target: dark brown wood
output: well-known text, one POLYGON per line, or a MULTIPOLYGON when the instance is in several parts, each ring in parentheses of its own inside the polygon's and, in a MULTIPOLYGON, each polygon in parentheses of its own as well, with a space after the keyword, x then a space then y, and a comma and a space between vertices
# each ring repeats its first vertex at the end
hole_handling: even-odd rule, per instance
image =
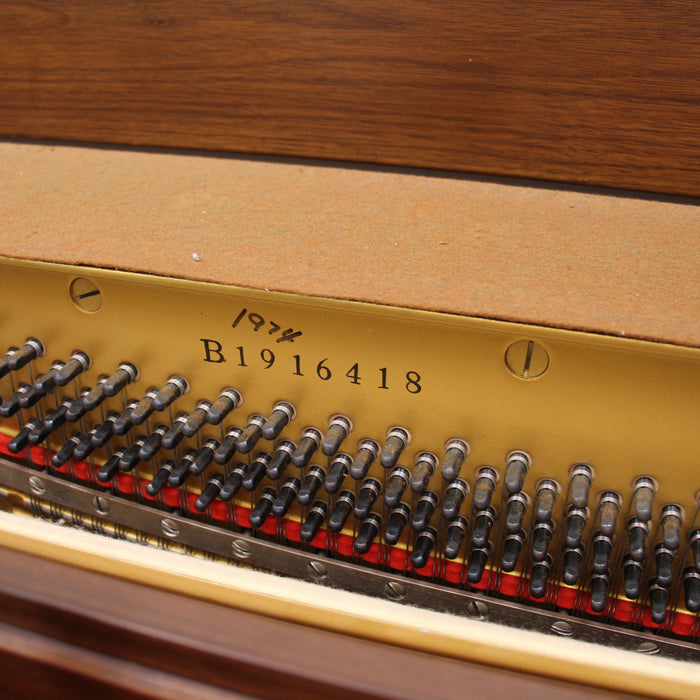
POLYGON ((437 4, 428 0, 308 0, 233 1, 227 0, 117 0, 39 0, 0 3, 0 135, 224 150, 460 170, 700 196, 700 17, 696 0, 640 3, 636 0, 533 0, 524 4, 470 0, 437 4))
POLYGON ((224 697, 223 691, 266 698, 328 697, 351 700, 361 697, 373 698, 438 699, 464 696, 467 691, 470 697, 514 697, 537 700, 547 693, 563 700, 624 698, 624 695, 435 656, 272 619, 181 596, 0 548, 0 671, 3 679, 0 692, 10 692, 12 697, 39 697, 41 685, 74 689, 83 677, 87 688, 104 694, 99 697, 121 697, 118 692, 132 693, 125 697, 166 697, 182 678, 182 698, 196 697, 213 698, 224 697))

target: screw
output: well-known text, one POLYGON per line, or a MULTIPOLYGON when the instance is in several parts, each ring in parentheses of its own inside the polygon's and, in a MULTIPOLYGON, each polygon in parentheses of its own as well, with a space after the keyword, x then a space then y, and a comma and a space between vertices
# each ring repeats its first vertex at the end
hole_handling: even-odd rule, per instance
POLYGON ((109 511, 109 501, 103 496, 99 495, 92 498, 92 504, 94 509, 98 514, 102 515, 106 515, 109 511))
POLYGON ((82 310, 90 313, 95 312, 101 307, 102 301, 102 293, 95 283, 85 278, 75 278, 70 285, 70 295, 72 300, 77 307, 82 310))
POLYGON ((467 604, 466 609, 468 615, 473 618, 479 620, 487 620, 489 612, 487 605, 483 601, 477 600, 472 600, 467 604))
POLYGON ((246 559, 250 557, 252 552, 250 546, 246 541, 242 540, 233 540, 232 545, 233 555, 240 559, 246 559))
POLYGON ((549 362, 549 356, 545 348, 540 344, 534 341, 522 339, 512 343, 508 348, 505 354, 505 359, 506 365, 512 374, 521 379, 534 379, 543 375, 548 368, 549 362))
POLYGON ((406 595, 407 592, 405 586, 401 583, 397 581, 388 581, 385 587, 384 591, 387 598, 398 601, 403 599, 406 595))
POLYGON ((35 476, 29 476, 29 486, 32 493, 36 495, 41 495, 45 493, 46 489, 41 479, 35 476))
POLYGON ((660 651, 659 647, 654 643, 650 641, 641 641, 636 648, 636 652, 649 655, 658 654, 660 651))
POLYGON ((164 518, 161 522, 161 530, 166 537, 173 538, 177 537, 179 534, 179 528, 176 522, 168 518, 164 518))
POLYGON ((552 632, 560 636, 572 636, 574 632, 573 626, 568 622, 564 620, 558 620, 552 624, 550 628, 552 632))
POLYGON ((328 572, 326 566, 320 562, 316 561, 311 561, 307 566, 307 571, 309 575, 313 578, 317 580, 322 580, 328 577, 328 572))

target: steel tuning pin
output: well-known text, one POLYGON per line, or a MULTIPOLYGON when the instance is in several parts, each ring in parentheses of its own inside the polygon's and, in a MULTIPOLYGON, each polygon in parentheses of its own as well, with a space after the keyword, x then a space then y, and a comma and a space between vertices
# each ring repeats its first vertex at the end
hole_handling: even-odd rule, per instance
POLYGON ((696 570, 700 571, 700 528, 694 530, 690 533, 689 540, 692 553, 693 557, 693 562, 696 570))
POLYGON ((584 550, 580 547, 566 548, 563 557, 563 570, 562 577, 565 584, 572 586, 576 584, 579 578, 584 556, 584 550))
POLYGON ((224 483, 224 475, 218 472, 213 474, 203 489, 200 495, 196 500, 193 508, 199 512, 203 512, 208 508, 219 493, 224 483))
POLYGON ((58 372, 66 365, 62 360, 56 360, 47 372, 37 378, 34 384, 34 388, 42 397, 47 395, 58 386, 57 379, 58 372))
POLYGON ((325 489, 328 494, 334 494, 341 490, 344 481, 350 470, 352 460, 348 454, 340 453, 334 456, 331 462, 325 484, 325 489))
POLYGON ((496 512, 492 506, 475 514, 471 542, 473 547, 477 548, 481 548, 485 547, 489 540, 491 530, 495 522, 496 512))
POLYGON ((220 465, 224 465, 228 463, 236 451, 238 441, 243 431, 237 427, 233 426, 228 428, 221 443, 214 453, 214 462, 220 465))
POLYGON ((588 520, 588 511, 571 506, 566 516, 566 546, 570 548, 576 548, 580 546, 585 528, 588 520))
POLYGON ((190 473, 194 476, 198 476, 204 472, 208 466, 212 463, 215 451, 219 446, 218 440, 211 438, 207 438, 200 447, 190 467, 190 473))
POLYGON ((644 571, 642 564, 628 555, 623 562, 624 589, 626 597, 635 600, 641 595, 642 579, 644 571))
POLYGON ((593 471, 590 466, 583 464, 577 464, 572 466, 569 472, 569 489, 571 502, 575 508, 582 509, 587 508, 589 500, 591 486, 593 479, 593 471))
POLYGON ((355 498, 353 492, 344 489, 339 495, 336 501, 328 523, 328 530, 333 533, 337 533, 341 532, 354 508, 355 498))
POLYGON ((145 462, 153 459, 162 446, 164 437, 170 428, 164 424, 158 424, 144 442, 139 451, 139 459, 145 462))
POLYGON ((455 479, 446 488, 444 494, 442 510, 443 517, 448 521, 454 520, 459 514, 462 506, 469 492, 469 486, 463 479, 455 479))
POLYGON ((381 528, 381 517, 374 513, 372 513, 363 521, 353 545, 354 551, 361 556, 368 553, 381 528))
POLYGON ((89 411, 93 410, 101 404, 107 397, 104 388, 106 382, 109 377, 105 375, 101 375, 94 386, 76 400, 68 411, 67 417, 70 422, 76 422, 89 411))
POLYGON ((10 373, 11 369, 9 364, 11 359, 19 350, 19 348, 12 346, 6 352, 0 361, 0 379, 10 373))
POLYGON ((429 452, 421 452, 416 455, 410 483, 411 492, 421 495, 426 491, 429 482, 437 467, 438 462, 436 456, 429 452))
POLYGON ((382 489, 382 485, 377 479, 369 478, 363 482, 358 494, 356 503, 354 509, 354 514, 359 520, 363 520, 368 516, 382 489))
POLYGON ((188 418, 188 414, 184 413, 179 413, 176 416, 172 424, 162 438, 161 443, 163 448, 171 450, 176 448, 185 437, 183 430, 188 418))
POLYGON ((657 624, 663 624, 666 617, 666 609, 668 602, 668 590, 664 587, 658 584, 657 580, 652 578, 649 582, 648 594, 651 611, 651 620, 657 624))
POLYGON ((685 605, 687 610, 692 613, 700 612, 700 573, 693 567, 687 567, 683 573, 683 580, 685 599, 685 605))
POLYGON ((290 402, 284 401, 279 401, 274 404, 270 415, 267 419, 262 427, 261 435, 267 440, 274 440, 280 435, 284 428, 292 422, 296 416, 296 411, 294 407, 290 402))
POLYGON ((23 346, 8 358, 8 366, 11 371, 15 371, 24 367, 32 361, 44 355, 45 351, 44 345, 36 338, 30 337, 25 342, 23 346))
POLYGON ((506 503, 505 510, 505 521, 504 526, 506 534, 516 534, 522 529, 522 525, 529 503, 529 497, 525 494, 521 492, 510 495, 506 503))
POLYGON ((125 449, 122 458, 119 463, 119 469, 123 472, 129 472, 133 470, 140 461, 139 453, 143 445, 147 438, 147 436, 143 435, 137 438, 132 444, 131 446, 125 449))
POLYGON ((659 542, 654 549, 654 559, 656 570, 656 580, 658 585, 665 588, 670 588, 673 583, 673 572, 675 557, 675 552, 664 545, 664 542, 659 542))
POLYGON ((468 533, 468 521, 463 516, 459 516, 448 523, 446 537, 444 554, 446 558, 452 560, 457 558, 461 549, 464 540, 468 533))
POLYGON ((467 569, 467 578, 468 582, 474 584, 479 582, 482 578, 490 556, 491 546, 489 541, 482 547, 476 547, 472 548, 468 556, 467 569))
POLYGON ((295 451, 292 456, 292 462, 296 468, 302 468, 308 465, 311 459, 320 446, 323 437, 320 431, 312 427, 307 427, 302 432, 295 451))
POLYGON ((590 589, 590 604, 593 612, 600 613, 604 612, 607 602, 609 590, 609 576, 607 572, 595 573, 591 574, 590 589))
POLYGON ((543 479, 538 482, 536 486, 536 492, 534 502, 533 512, 537 523, 549 523, 552 519, 553 511, 559 492, 559 486, 557 482, 551 479, 543 479))
POLYGON ((193 462, 196 457, 197 453, 196 449, 190 447, 183 455, 168 478, 168 484, 175 488, 179 488, 183 486, 191 474, 190 469, 193 462))
POLYGON ((60 450, 51 457, 51 464, 54 468, 58 468, 62 466, 71 459, 76 448, 83 438, 83 434, 80 432, 76 432, 60 450))
POLYGON ((470 451, 470 447, 468 443, 460 439, 453 439, 448 440, 445 446, 445 454, 441 469, 441 473, 443 480, 449 483, 453 482, 458 478, 464 462, 469 455, 470 451))
POLYGON ((521 530, 520 532, 507 535, 504 541, 501 565, 502 570, 506 572, 511 572, 515 570, 519 558, 524 546, 526 534, 521 530))
POLYGON ((185 378, 179 375, 172 375, 168 379, 163 387, 157 392, 152 404, 154 410, 160 412, 171 406, 174 401, 189 392, 189 384, 185 378))
POLYGON ((266 487, 250 514, 250 524, 252 528, 257 529, 261 528, 264 524, 269 516, 276 498, 276 493, 273 487, 266 487))
POLYGON ((55 384, 60 387, 64 386, 78 377, 82 373, 91 367, 91 361, 88 355, 80 350, 76 350, 72 354, 68 361, 62 366, 55 376, 55 384))
POLYGON ((35 418, 26 423, 23 427, 9 442, 7 447, 10 453, 17 454, 27 447, 29 443, 29 437, 33 430, 37 429, 41 425, 41 421, 37 418, 35 418))
POLYGON ((155 399, 159 391, 157 387, 149 387, 144 395, 131 409, 128 414, 128 422, 132 425, 140 425, 148 419, 156 410, 154 404, 155 399))
POLYGON ((673 504, 668 504, 662 508, 660 517, 662 540, 665 547, 675 552, 680 547, 681 541, 681 530, 683 518, 683 510, 679 505, 673 504))
POLYGON ((124 452, 123 448, 117 448, 103 465, 99 469, 96 476, 97 480, 102 483, 108 483, 114 478, 119 471, 119 464, 124 452))
POLYGON ((380 462, 383 467, 388 469, 395 467, 401 454, 405 449, 410 441, 410 433, 402 427, 392 427, 387 433, 385 444, 380 457, 380 462))
POLYGON ((494 491, 499 478, 496 470, 489 466, 480 466, 475 472, 475 480, 473 497, 472 501, 474 510, 481 511, 489 508, 494 491))
POLYGON ((384 502, 387 507, 391 508, 395 508, 400 502, 403 494, 408 485, 410 477, 410 472, 403 467, 398 466, 390 472, 387 487, 384 496, 384 502))
POLYGON ((307 472, 298 494, 298 501, 302 506, 306 506, 312 503, 326 478, 326 470, 317 465, 312 465, 307 472))
POLYGON ((411 525, 414 531, 418 533, 422 532, 428 528, 431 519, 438 504, 439 500, 438 496, 432 491, 428 491, 418 499, 411 520, 411 525))
POLYGON ((545 597, 547 589, 547 585, 552 567, 552 558, 548 554, 543 561, 533 563, 530 572, 530 595, 536 599, 541 599, 545 597))
POLYGON ((74 450, 73 457, 77 460, 84 460, 94 451, 95 447, 93 444, 92 439, 99 425, 100 424, 93 426, 89 432, 85 434, 83 438, 74 450))
POLYGON ((272 507, 272 513, 277 517, 282 517, 286 515, 295 500, 299 490, 301 483, 300 479, 296 477, 289 477, 281 486, 272 507))
POLYGON ((300 535, 301 540, 305 542, 310 542, 315 538, 326 519, 328 512, 328 508, 325 502, 318 500, 313 503, 301 528, 300 535))
POLYGON ((119 365, 117 369, 104 383, 104 392, 107 397, 112 397, 119 393, 128 385, 139 379, 139 373, 137 368, 131 362, 124 362, 119 365))
POLYGON ((27 384, 22 384, 15 392, 15 393, 3 402, 0 406, 0 417, 4 418, 8 418, 16 414, 20 409, 20 400, 23 395, 31 389, 31 386, 27 384))
POLYGON ((321 448, 324 455, 328 456, 332 456, 336 454, 345 440, 353 429, 353 424, 351 420, 345 416, 340 414, 336 414, 329 417, 328 429, 321 448))
POLYGON ((287 468, 291 463, 296 446, 290 441, 284 441, 278 444, 268 468, 268 477, 272 480, 277 480, 282 478, 287 468))
POLYGON ((189 415, 187 420, 182 429, 183 435, 188 438, 193 437, 205 423, 208 412, 211 406, 211 402, 204 400, 199 400, 194 409, 189 415))
MULTIPOLYGON (((242 404, 242 396, 237 390, 231 387, 227 387, 221 390, 217 399, 210 407, 206 415, 206 422, 212 425, 219 425, 228 415, 242 404)), ((265 435, 264 429, 262 434, 265 435)))
POLYGON ((607 573, 609 570, 610 557, 612 553, 614 543, 613 538, 606 535, 599 531, 594 535, 592 542, 592 569, 593 573, 600 574, 607 573))
POLYGON ((631 518, 627 526, 629 546, 629 553, 632 559, 640 562, 644 560, 646 556, 646 543, 649 532, 648 524, 636 518, 631 518))
POLYGON ((419 569, 423 568, 428 564, 429 558, 437 538, 437 534, 435 528, 428 528, 417 535, 413 548, 411 559, 412 568, 419 569))
POLYGON ((258 452, 252 462, 243 480, 243 488, 247 491, 255 491, 266 475, 271 459, 270 454, 263 452, 258 452))
POLYGON ((41 393, 37 391, 34 385, 29 385, 19 396, 19 405, 21 409, 29 409, 38 403, 43 397, 41 393))
POLYGON ((622 500, 618 493, 611 491, 602 492, 598 505, 599 521, 599 530, 601 534, 607 537, 613 537, 617 528, 617 521, 620 511, 622 500))
POLYGON ((124 435, 130 431, 134 424, 132 421, 132 415, 134 408, 140 403, 136 400, 132 399, 127 401, 123 411, 116 420, 113 427, 114 434, 119 435, 124 435))
POLYGON ((531 460, 528 454, 522 451, 516 450, 508 454, 506 458, 507 462, 504 478, 504 487, 508 494, 515 494, 521 491, 523 487, 526 475, 531 465, 531 460))
POLYGON ((410 518, 411 510, 405 503, 399 503, 397 507, 391 510, 388 516, 384 539, 387 544, 392 546, 398 543, 401 537, 402 533, 410 518))
POLYGON ((652 519, 653 513, 653 503, 657 488, 654 480, 649 477, 640 477, 633 483, 633 499, 635 515, 638 520, 648 523, 652 519))
POLYGON ((108 413, 103 423, 97 426, 91 434, 92 447, 96 449, 104 446, 112 437, 115 433, 115 423, 121 415, 115 411, 113 411, 108 413))
POLYGON ((147 484, 145 490, 148 495, 155 498, 157 495, 168 483, 170 476, 175 469, 175 462, 172 460, 166 460, 161 465, 150 483, 147 484))
POLYGON ((554 528, 553 521, 536 523, 532 531, 531 545, 530 554, 533 561, 538 562, 544 561, 546 557, 553 534, 554 528))
POLYGON ((379 445, 374 440, 368 439, 363 439, 358 444, 356 454, 350 468, 350 474, 353 479, 357 481, 364 479, 377 456, 379 452, 379 445))
POLYGON ((224 502, 230 502, 238 492, 242 486, 243 480, 246 474, 247 468, 247 464, 240 463, 236 464, 228 476, 219 494, 219 499, 224 502))
POLYGON ((55 410, 47 414, 42 422, 36 423, 34 428, 29 432, 28 440, 31 445, 38 445, 42 442, 53 432, 59 429, 66 423, 68 411, 73 402, 73 399, 66 398, 55 410))

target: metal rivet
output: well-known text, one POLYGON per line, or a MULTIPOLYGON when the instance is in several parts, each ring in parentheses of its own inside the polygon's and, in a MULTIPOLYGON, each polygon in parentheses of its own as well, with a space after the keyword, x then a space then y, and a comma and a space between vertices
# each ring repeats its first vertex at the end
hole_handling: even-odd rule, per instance
POLYGON ((328 572, 326 566, 320 562, 315 561, 311 561, 307 566, 307 571, 311 577, 317 580, 323 580, 328 576, 328 572))
POLYGON ((94 509, 98 514, 102 515, 106 515, 109 511, 109 501, 103 496, 99 495, 92 498, 92 505, 94 509))
POLYGON ((30 476, 28 481, 31 492, 36 495, 41 495, 45 493, 46 489, 41 479, 35 476, 30 476))
POLYGON ((234 540, 232 543, 232 549, 234 556, 240 559, 246 559, 251 556, 251 549, 250 544, 243 540, 234 540))
POLYGON ((487 620, 489 613, 487 605, 483 601, 473 600, 467 604, 466 609, 467 613, 471 618, 479 620, 487 620))
POLYGON ((522 379, 534 379, 543 375, 547 370, 549 363, 549 356, 545 348, 540 344, 534 341, 522 339, 512 343, 508 348, 505 355, 505 359, 506 365, 513 375, 522 379))
POLYGON ((166 518, 161 521, 161 530, 163 534, 167 537, 174 538, 179 535, 179 528, 177 523, 170 519, 166 518))
POLYGON ((80 309, 87 312, 96 312, 101 307, 102 301, 102 293, 95 283, 85 278, 75 278, 70 285, 70 296, 75 305, 80 309))
POLYGON ((389 581, 385 586, 384 592, 387 598, 394 600, 402 600, 406 595, 406 589, 404 585, 397 581, 389 581))
POLYGON ((552 632, 560 636, 572 636, 574 632, 573 626, 569 622, 562 620, 560 620, 553 623, 550 628, 552 632))
POLYGON ((658 654, 660 651, 659 647, 654 643, 650 641, 644 641, 640 642, 636 648, 636 652, 649 655, 658 654))

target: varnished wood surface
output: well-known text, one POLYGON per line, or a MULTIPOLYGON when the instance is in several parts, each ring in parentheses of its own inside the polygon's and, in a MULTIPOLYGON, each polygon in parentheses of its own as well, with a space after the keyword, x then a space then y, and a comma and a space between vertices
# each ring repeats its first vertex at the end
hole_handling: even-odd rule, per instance
POLYGON ((0 673, 0 697, 68 697, 85 696, 84 689, 102 693, 100 697, 173 697, 173 688, 180 689, 179 698, 262 697, 404 698, 499 697, 540 698, 546 693, 563 700, 624 698, 628 696, 429 655, 288 623, 184 597, 0 548, 0 673))
POLYGON ((700 196, 700 14, 695 0, 654 1, 620 0, 501 2, 474 0, 437 4, 428 0, 336 0, 202 1, 70 0, 0 2, 0 135, 225 150, 459 170, 700 196))

